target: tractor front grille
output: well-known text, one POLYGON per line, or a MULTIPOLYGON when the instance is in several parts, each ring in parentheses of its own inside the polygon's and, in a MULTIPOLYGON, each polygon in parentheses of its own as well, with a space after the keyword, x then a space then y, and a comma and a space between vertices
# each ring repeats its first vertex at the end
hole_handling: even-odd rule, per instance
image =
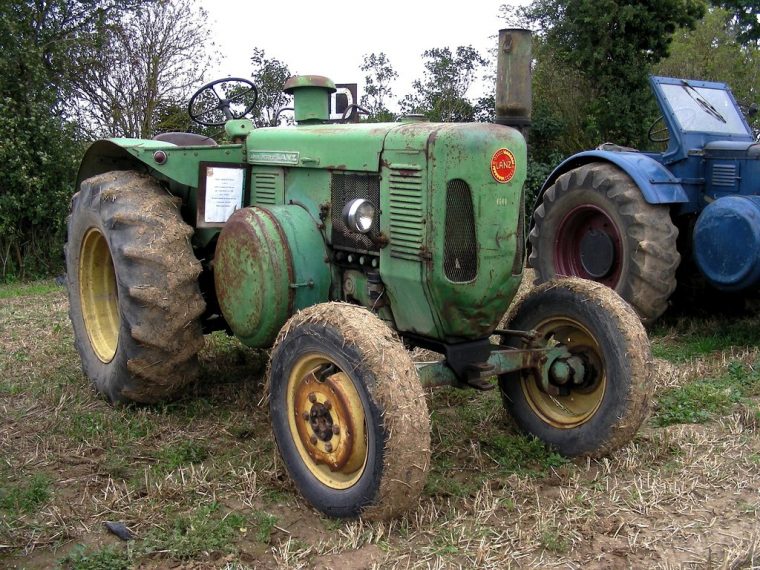
POLYGON ((380 233, 379 220, 380 194, 380 183, 379 176, 359 173, 336 173, 332 173, 331 186, 331 205, 332 241, 333 247, 347 249, 360 252, 370 252, 379 250, 378 237, 380 233), (367 235, 350 231, 343 222, 342 213, 345 205, 352 200, 357 198, 362 198, 370 200, 378 210, 371 228, 367 235))
POLYGON ((462 180, 450 180, 447 185, 444 245, 444 273, 451 282, 465 282, 472 281, 477 275, 477 247, 474 212, 470 186, 462 180))

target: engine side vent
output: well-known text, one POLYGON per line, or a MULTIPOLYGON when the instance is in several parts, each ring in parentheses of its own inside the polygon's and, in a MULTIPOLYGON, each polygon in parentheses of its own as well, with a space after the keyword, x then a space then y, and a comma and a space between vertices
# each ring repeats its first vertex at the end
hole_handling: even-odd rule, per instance
POLYGON ((447 185, 444 248, 444 272, 447 278, 453 282, 467 282, 473 280, 477 275, 477 247, 474 212, 471 193, 469 185, 461 180, 450 180, 447 185))
POLYGON ((737 180, 735 164, 714 164, 712 174, 713 174, 712 181, 712 186, 731 187, 735 187, 737 180))
POLYGON ((272 170, 260 171, 254 170, 252 177, 252 200, 255 205, 274 205, 283 203, 284 185, 282 169, 274 169, 272 170))
POLYGON ((344 206, 353 199, 360 198, 368 199, 379 208, 380 202, 380 181, 378 175, 373 175, 353 173, 336 173, 332 174, 331 185, 331 203, 332 243, 334 247, 349 249, 354 251, 363 252, 379 251, 378 238, 380 233, 379 220, 379 214, 376 215, 369 233, 363 234, 350 231, 343 222, 342 215, 344 206))
POLYGON ((418 165, 411 165, 391 164, 389 176, 390 231, 390 257, 419 261, 424 240, 423 188, 422 167, 418 165))

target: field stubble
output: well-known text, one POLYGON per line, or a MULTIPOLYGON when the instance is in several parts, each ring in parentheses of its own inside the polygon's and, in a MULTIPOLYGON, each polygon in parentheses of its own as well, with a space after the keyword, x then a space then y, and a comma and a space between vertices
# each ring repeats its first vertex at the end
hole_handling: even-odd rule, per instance
POLYGON ((114 408, 94 394, 83 376, 73 344, 64 290, 48 282, 0 289, 0 563, 6 567, 118 568, 254 568, 297 567, 334 568, 558 567, 569 568, 760 568, 760 319, 755 314, 739 318, 670 318, 651 332, 656 359, 654 411, 633 442, 607 459, 568 461, 515 431, 502 409, 498 395, 438 389, 427 396, 432 419, 433 462, 428 483, 417 507, 393 522, 335 521, 317 514, 299 498, 278 461, 262 399, 266 353, 250 350, 224 335, 211 335, 201 355, 203 376, 180 401, 158 406, 114 408), (122 523, 136 539, 124 543, 105 529, 105 521, 122 523))

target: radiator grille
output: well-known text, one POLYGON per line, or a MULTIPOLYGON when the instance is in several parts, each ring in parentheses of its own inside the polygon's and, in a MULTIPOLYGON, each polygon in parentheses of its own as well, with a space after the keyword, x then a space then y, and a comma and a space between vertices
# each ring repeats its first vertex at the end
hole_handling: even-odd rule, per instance
POLYGON ((712 182, 713 186, 734 187, 737 179, 736 174, 736 169, 735 165, 729 164, 715 164, 713 167, 713 173, 712 182))
POLYGON ((278 202, 278 197, 282 183, 282 178, 279 172, 254 172, 252 179, 253 185, 253 203, 259 205, 276 205, 278 202))
POLYGON ((379 224, 379 212, 375 217, 369 233, 363 234, 350 231, 345 225, 342 218, 343 207, 352 200, 358 198, 364 198, 370 200, 378 209, 380 204, 380 188, 379 179, 377 175, 333 173, 331 181, 331 189, 332 207, 331 212, 332 234, 332 243, 334 247, 345 248, 358 251, 378 251, 377 239, 380 233, 379 224))
POLYGON ((474 214, 470 187, 463 180, 452 180, 447 183, 444 249, 444 271, 447 278, 454 282, 465 282, 473 280, 477 274, 477 249, 474 214))
POLYGON ((417 165, 407 165, 391 164, 389 173, 390 237, 390 253, 392 257, 419 261, 424 239, 424 222, 422 168, 417 165))

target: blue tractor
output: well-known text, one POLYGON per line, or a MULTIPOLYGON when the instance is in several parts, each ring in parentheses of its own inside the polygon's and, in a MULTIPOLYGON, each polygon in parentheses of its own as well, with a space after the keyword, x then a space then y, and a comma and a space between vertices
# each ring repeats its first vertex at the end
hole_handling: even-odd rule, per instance
MULTIPOLYGON (((607 143, 594 150, 579 153, 560 163, 541 188, 534 211, 529 238, 529 266, 536 270, 538 283, 559 276, 576 276, 597 281, 614 289, 634 307, 645 323, 651 323, 665 311, 670 297, 676 289, 679 264, 679 288, 698 280, 719 291, 734 293, 755 291, 760 283, 760 145, 727 84, 652 76, 650 82, 662 114, 649 128, 649 140, 667 145, 665 152, 643 152, 607 143)), ((747 115, 757 113, 757 106, 752 104, 747 115)))

